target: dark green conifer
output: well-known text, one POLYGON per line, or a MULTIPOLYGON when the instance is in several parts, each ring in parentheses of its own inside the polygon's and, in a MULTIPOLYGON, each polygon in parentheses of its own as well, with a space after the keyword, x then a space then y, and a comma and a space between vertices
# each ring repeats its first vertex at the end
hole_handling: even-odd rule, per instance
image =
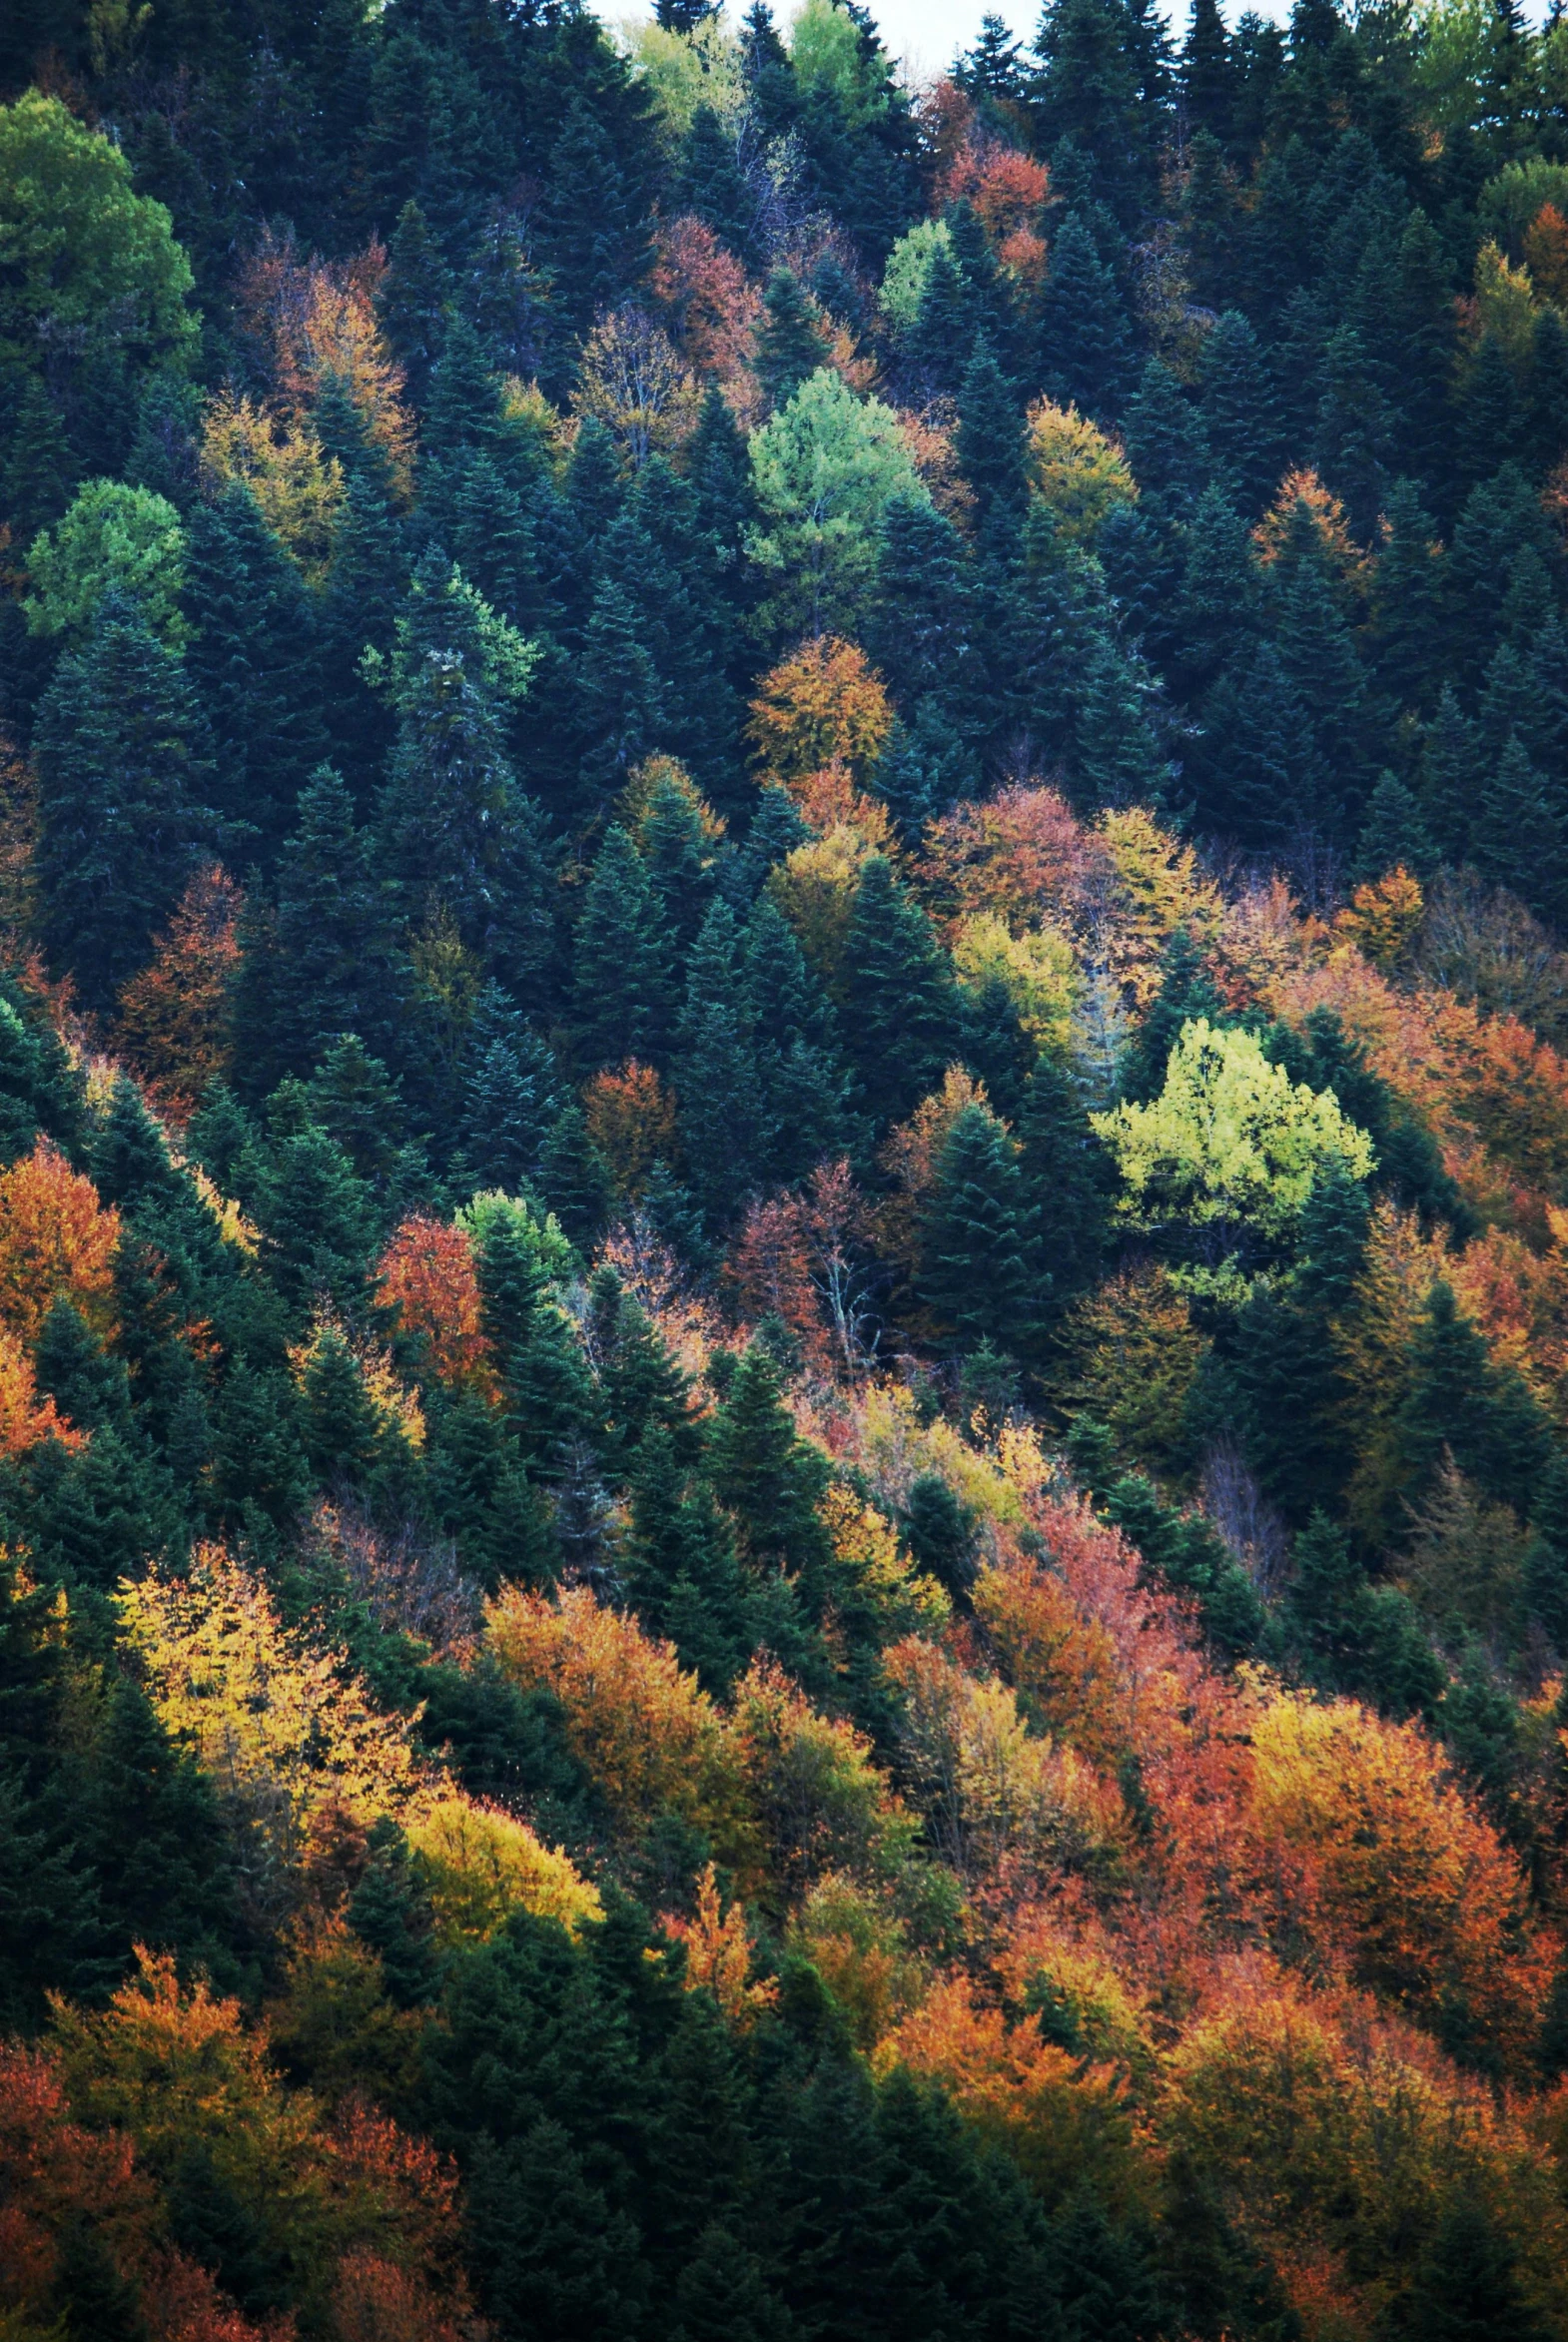
POLYGON ((1206 339, 1200 355, 1199 399, 1206 440, 1215 460, 1224 467, 1244 511, 1255 514, 1269 502, 1277 487, 1284 459, 1277 399, 1261 345, 1248 319, 1238 310, 1225 310, 1206 339))
POLYGON ((423 405, 432 371, 439 360, 454 293, 450 272, 417 202, 411 197, 400 210, 388 249, 388 267, 376 295, 378 314, 390 346, 407 371, 409 391, 423 405))
POLYGON ((988 1337, 1021 1358, 1038 1349, 1050 1293, 1037 1254, 1040 1208, 1031 1202, 1019 1169, 1018 1150, 996 1117, 983 1107, 972 1104, 957 1117, 939 1156, 933 1192, 922 1213, 918 1296, 939 1322, 949 1345, 966 1352, 988 1337))
POLYGON ((657 1055, 667 1046, 672 990, 671 941, 646 866, 624 830, 613 824, 606 833, 585 889, 573 945, 573 1006, 578 1051, 585 1066, 617 1066, 629 1057, 657 1055))
POLYGON ((897 1119, 938 1082, 958 1039, 958 1005, 952 975, 929 920, 883 856, 873 855, 863 868, 845 946, 845 1042, 856 1066, 866 1107, 877 1120, 897 1119))
POLYGON ((776 411, 786 405, 798 387, 824 364, 824 346, 816 328, 815 312, 793 271, 781 266, 772 272, 764 292, 765 322, 758 333, 753 367, 765 396, 776 411))
POLYGON ((614 1201, 614 1182, 608 1167, 591 1138, 581 1108, 572 1103, 562 1109, 548 1129, 538 1162, 538 1189, 568 1236, 583 1249, 589 1249, 602 1232, 614 1201))
MULTIPOLYGON (((1061 402, 1073 401, 1085 412, 1101 416, 1116 411, 1126 388, 1131 358, 1131 333, 1125 305, 1114 275, 1102 259, 1089 226, 1079 213, 1069 213, 1058 227, 1052 247, 1052 267, 1041 311, 1041 363, 1047 389, 1061 402)), ((1102 0, 1062 0, 1063 8, 1092 9, 1102 6, 1102 0)))
POLYGON ((172 909, 213 824, 205 804, 211 781, 208 739, 183 666, 131 608, 107 594, 85 648, 62 659, 39 712, 34 748, 39 772, 40 834, 34 862, 40 898, 40 935, 52 969, 75 977, 84 1006, 108 1012, 121 986, 150 957, 152 937, 172 909))
POLYGON ((975 498, 977 526, 982 541, 999 557, 1022 524, 1027 492, 1025 430, 1017 390, 1004 374, 992 346, 982 337, 976 345, 959 390, 957 447, 960 466, 975 498))

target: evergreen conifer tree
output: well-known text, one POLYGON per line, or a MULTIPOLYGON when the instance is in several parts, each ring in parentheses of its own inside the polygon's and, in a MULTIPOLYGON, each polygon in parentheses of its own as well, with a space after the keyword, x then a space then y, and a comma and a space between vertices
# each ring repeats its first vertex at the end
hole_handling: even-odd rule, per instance
MULTIPOLYGON (((1049 391, 1061 402, 1075 402, 1085 412, 1098 415, 1115 412, 1126 386, 1131 356, 1131 334, 1126 309, 1114 276, 1102 259, 1089 226, 1078 213, 1069 213, 1056 232, 1052 253, 1052 266, 1041 313, 1041 366, 1049 391)), ((1102 0, 1062 0, 1063 10, 1099 8, 1102 0)))
POLYGON ((378 833, 387 871, 409 918, 442 912, 452 920, 463 945, 519 998, 526 998, 551 947, 544 820, 540 808, 519 789, 504 740, 504 710, 527 688, 527 648, 433 548, 420 564, 388 673, 398 731, 378 811, 378 833))
POLYGON ((976 345, 959 390, 957 446, 960 466, 974 494, 981 539, 995 558, 1001 555, 1022 523, 1027 490, 1025 435, 1018 393, 1003 372, 991 345, 983 337, 976 345))
POLYGON ((864 865, 846 940, 846 1044, 855 1062, 866 1107, 878 1121, 906 1114, 924 1092, 935 1086, 958 1040, 958 1004, 951 974, 927 916, 896 877, 886 857, 874 855, 864 865))
POLYGON ((939 1157, 933 1193, 922 1214, 919 1296, 943 1328, 947 1340, 966 1352, 990 1338, 1021 1358, 1038 1349, 1048 1293, 1036 1250, 1039 1212, 1028 1200, 1015 1147, 993 1113, 975 1104, 964 1109, 954 1123, 939 1157))
POLYGON ((671 941, 644 862, 624 830, 615 824, 607 831, 584 892, 573 944, 573 1007, 578 1049, 584 1065, 616 1065, 631 1057, 659 1056, 667 1046, 672 1005, 671 941))
POLYGON ((816 329, 813 309, 796 275, 784 266, 772 272, 764 293, 765 322, 757 335, 754 370, 765 396, 776 411, 787 404, 797 388, 824 364, 824 348, 816 329))
POLYGON ((113 595, 105 595, 85 648, 62 659, 39 712, 35 746, 39 775, 39 838, 35 862, 40 901, 40 935, 53 968, 74 975, 85 1006, 108 1012, 122 984, 148 959, 153 935, 173 906, 213 823, 205 804, 211 777, 208 740, 181 659, 156 638, 138 614, 113 595))
POLYGON ((214 743, 214 805, 226 828, 245 843, 244 852, 270 862, 293 825, 300 792, 327 752, 327 734, 314 684, 317 671, 314 617, 298 570, 264 521, 249 490, 237 483, 218 504, 199 504, 190 522, 185 600, 194 633, 187 663, 214 743))
POLYGON ((298 827, 279 854, 273 906, 252 906, 236 997, 237 1075, 248 1096, 264 1095, 285 1075, 310 1073, 333 1036, 353 1031, 395 1061, 399 1045, 397 1025, 408 996, 409 972, 393 941, 385 900, 374 875, 372 840, 356 827, 352 799, 341 774, 325 765, 314 774, 299 800, 298 827))

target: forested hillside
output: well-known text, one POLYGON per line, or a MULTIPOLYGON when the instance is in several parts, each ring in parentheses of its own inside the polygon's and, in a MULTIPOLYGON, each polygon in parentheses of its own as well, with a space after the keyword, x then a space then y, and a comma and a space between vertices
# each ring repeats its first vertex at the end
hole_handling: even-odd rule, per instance
POLYGON ((730 20, 683 0, 619 34, 564 0, 13 0, 0 11, 0 2342, 1564 2342, 1568 2281, 1568 24, 1530 31, 1506 0, 1166 20, 1151 0, 1051 0, 1032 45, 995 20, 934 87, 909 88, 857 0, 730 20))

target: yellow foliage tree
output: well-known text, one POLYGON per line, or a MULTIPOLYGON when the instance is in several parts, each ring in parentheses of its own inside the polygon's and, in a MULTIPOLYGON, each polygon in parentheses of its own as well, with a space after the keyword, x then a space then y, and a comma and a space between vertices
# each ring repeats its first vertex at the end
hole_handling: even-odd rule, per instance
POLYGON ((406 1823, 432 1806, 440 1776, 413 1751, 406 1722, 374 1709, 339 1653, 314 1648, 303 1635, 284 1628, 265 1585, 223 1546, 198 1546, 188 1576, 155 1564, 140 1581, 125 1583, 117 1600, 123 1632, 139 1658, 154 1706, 169 1731, 192 1747, 222 1793, 258 1822, 280 1860, 298 1861, 317 1820, 331 1808, 367 1828, 385 1815, 406 1823))
POLYGON ((265 520, 310 578, 318 579, 326 573, 345 491, 344 472, 337 457, 328 454, 306 421, 276 418, 245 395, 238 397, 227 391, 219 394, 209 408, 203 424, 202 463, 209 480, 218 488, 241 482, 248 488, 265 520))
POLYGON ((841 985, 845 950, 862 872, 874 849, 860 831, 845 824, 797 846, 769 876, 768 891, 792 927, 806 959, 831 991, 841 985))
POLYGON ((1335 934, 1361 952, 1372 965, 1385 972, 1397 965, 1421 926, 1425 905, 1420 883, 1401 865, 1377 880, 1356 887, 1351 904, 1340 909, 1333 922, 1335 934))
POLYGON ((1050 514, 1061 539, 1089 548, 1112 509, 1137 501, 1138 487, 1124 453, 1100 428, 1073 405, 1063 407, 1042 396, 1029 408, 1027 461, 1031 491, 1050 514))
POLYGON ((598 320, 579 352, 573 407, 578 416, 590 416, 604 423, 634 468, 639 468, 653 452, 670 453, 682 446, 696 425, 702 397, 701 383, 683 364, 665 333, 643 311, 628 305, 598 320))
POLYGON ((962 918, 949 941, 954 966, 962 985, 977 991, 989 982, 999 983, 1013 1004, 1021 1024, 1038 1049, 1066 1054, 1073 1041, 1076 1013, 1083 990, 1083 975, 1071 937, 1061 928, 1047 923, 1015 935, 997 913, 981 912, 962 918))
POLYGON ((600 1898, 562 1853, 545 1847, 526 1825, 507 1813, 451 1796, 414 1815, 406 1832, 428 1890, 437 1938, 446 1946, 486 1941, 502 1927, 511 1912, 518 1909, 559 1923, 573 1934, 604 1915, 600 1898))

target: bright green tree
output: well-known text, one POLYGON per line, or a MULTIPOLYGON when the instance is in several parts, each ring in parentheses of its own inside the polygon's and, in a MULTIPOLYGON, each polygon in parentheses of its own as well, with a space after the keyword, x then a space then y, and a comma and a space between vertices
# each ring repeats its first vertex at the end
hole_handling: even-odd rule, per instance
POLYGON ((1118 1211, 1134 1224, 1152 1228, 1177 1218, 1201 1225, 1249 1225, 1270 1237, 1281 1236, 1294 1224, 1316 1181, 1331 1164, 1341 1164, 1353 1178, 1369 1176, 1374 1161, 1370 1141, 1343 1114, 1333 1096, 1292 1084, 1283 1069, 1269 1062, 1254 1036, 1240 1030, 1216 1031, 1202 1017, 1185 1026, 1171 1057, 1163 1092, 1149 1105, 1124 1104, 1090 1120, 1118 1160, 1125 1186, 1118 1211))
POLYGON ((79 123, 59 98, 31 89, 0 111, 0 376, 16 385, 41 370, 45 351, 72 336, 90 349, 112 341, 137 364, 183 365, 198 340, 198 322, 185 303, 194 283, 189 261, 173 235, 169 211, 160 203, 135 193, 131 163, 114 140, 79 123))
POLYGON ((84 484, 55 528, 41 532, 27 554, 33 590, 22 603, 32 633, 80 646, 106 592, 113 590, 140 613, 150 630, 170 648, 179 648, 188 631, 179 606, 184 577, 185 535, 177 509, 151 490, 97 478, 84 484))
POLYGON ((780 627, 801 623, 817 633, 837 628, 850 631, 875 574, 879 524, 893 496, 929 501, 895 413, 875 398, 860 400, 833 371, 822 367, 799 387, 785 407, 751 436, 752 482, 762 521, 749 540, 752 556, 778 580, 770 605, 780 627))

